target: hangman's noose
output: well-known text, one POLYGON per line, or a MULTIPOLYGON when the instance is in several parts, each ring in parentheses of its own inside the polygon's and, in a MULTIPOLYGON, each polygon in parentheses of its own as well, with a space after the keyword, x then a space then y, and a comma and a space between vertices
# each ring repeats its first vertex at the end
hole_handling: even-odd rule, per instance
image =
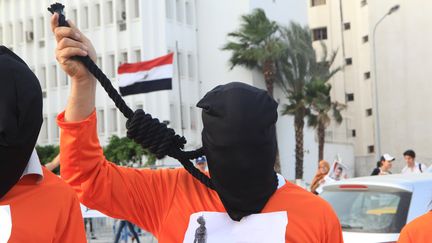
MULTIPOLYGON (((196 168, 190 160, 203 155, 203 148, 193 151, 182 151, 186 142, 185 138, 175 134, 174 130, 168 127, 157 119, 146 113, 141 109, 134 111, 128 106, 112 85, 110 81, 106 76, 97 66, 89 56, 76 56, 72 58, 80 61, 100 83, 110 97, 114 102, 116 106, 128 120, 126 124, 127 130, 127 137, 133 140, 144 148, 155 154, 158 159, 160 159, 167 155, 180 161, 184 168, 192 175, 202 183, 208 187, 214 189, 211 179, 196 168)), ((69 27, 64 14, 64 6, 60 3, 56 3, 51 5, 48 9, 52 14, 58 13, 59 17, 59 26, 65 26, 69 27)))

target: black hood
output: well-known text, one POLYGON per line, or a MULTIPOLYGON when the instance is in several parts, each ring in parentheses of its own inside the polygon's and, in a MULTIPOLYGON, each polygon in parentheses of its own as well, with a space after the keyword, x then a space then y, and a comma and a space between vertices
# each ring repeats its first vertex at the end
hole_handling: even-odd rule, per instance
POLYGON ((252 214, 261 212, 268 200, 277 188, 277 176, 274 170, 274 166, 276 154, 276 143, 275 124, 277 120, 277 104, 265 91, 243 83, 236 82, 218 86, 208 93, 196 106, 203 109, 202 113, 203 125, 202 138, 204 153, 207 157, 210 176, 216 190, 227 212, 232 219, 238 221, 243 217, 252 214))
POLYGON ((42 114, 42 94, 40 85, 37 78, 25 63, 24 61, 4 46, 0 46, 0 198, 2 198, 19 180, 27 164, 36 143, 39 132, 43 121, 42 114))

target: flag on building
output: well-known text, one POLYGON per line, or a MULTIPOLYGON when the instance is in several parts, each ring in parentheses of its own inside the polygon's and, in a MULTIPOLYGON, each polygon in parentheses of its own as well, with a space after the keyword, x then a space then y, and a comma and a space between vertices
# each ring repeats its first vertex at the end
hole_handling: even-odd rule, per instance
POLYGON ((168 90, 172 89, 173 65, 173 53, 151 60, 142 62, 121 64, 118 69, 119 90, 122 96, 125 96, 134 94, 145 93, 162 90, 168 90))

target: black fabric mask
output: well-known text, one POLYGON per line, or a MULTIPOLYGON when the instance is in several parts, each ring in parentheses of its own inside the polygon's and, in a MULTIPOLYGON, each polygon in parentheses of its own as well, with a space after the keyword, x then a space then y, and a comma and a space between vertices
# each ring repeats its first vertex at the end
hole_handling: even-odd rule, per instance
POLYGON ((40 85, 38 79, 28 67, 24 61, 4 46, 0 46, 0 199, 18 182, 29 160, 36 143, 39 132, 43 121, 42 114, 42 94, 40 85))
POLYGON ((277 104, 265 91, 243 83, 236 82, 215 87, 196 105, 203 109, 202 114, 203 124, 202 139, 204 152, 207 157, 210 176, 217 192, 228 214, 233 220, 238 221, 245 216, 256 213, 260 213, 273 193, 277 188, 277 176, 274 170, 274 166, 276 154, 276 143, 275 124, 277 120, 277 104))

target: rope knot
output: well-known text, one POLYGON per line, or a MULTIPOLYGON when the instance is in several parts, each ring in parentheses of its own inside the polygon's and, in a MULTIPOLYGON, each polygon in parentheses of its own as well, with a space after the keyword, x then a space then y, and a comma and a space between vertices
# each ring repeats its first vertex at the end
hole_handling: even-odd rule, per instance
POLYGON ((178 150, 183 149, 186 142, 185 138, 175 134, 175 131, 172 129, 167 127, 166 124, 162 123, 157 119, 152 117, 150 114, 146 114, 142 109, 139 109, 134 112, 132 117, 127 120, 126 126, 128 130, 127 133, 127 137, 133 140, 144 148, 148 148, 151 153, 155 154, 158 159, 160 159, 167 155, 173 150, 178 150))

